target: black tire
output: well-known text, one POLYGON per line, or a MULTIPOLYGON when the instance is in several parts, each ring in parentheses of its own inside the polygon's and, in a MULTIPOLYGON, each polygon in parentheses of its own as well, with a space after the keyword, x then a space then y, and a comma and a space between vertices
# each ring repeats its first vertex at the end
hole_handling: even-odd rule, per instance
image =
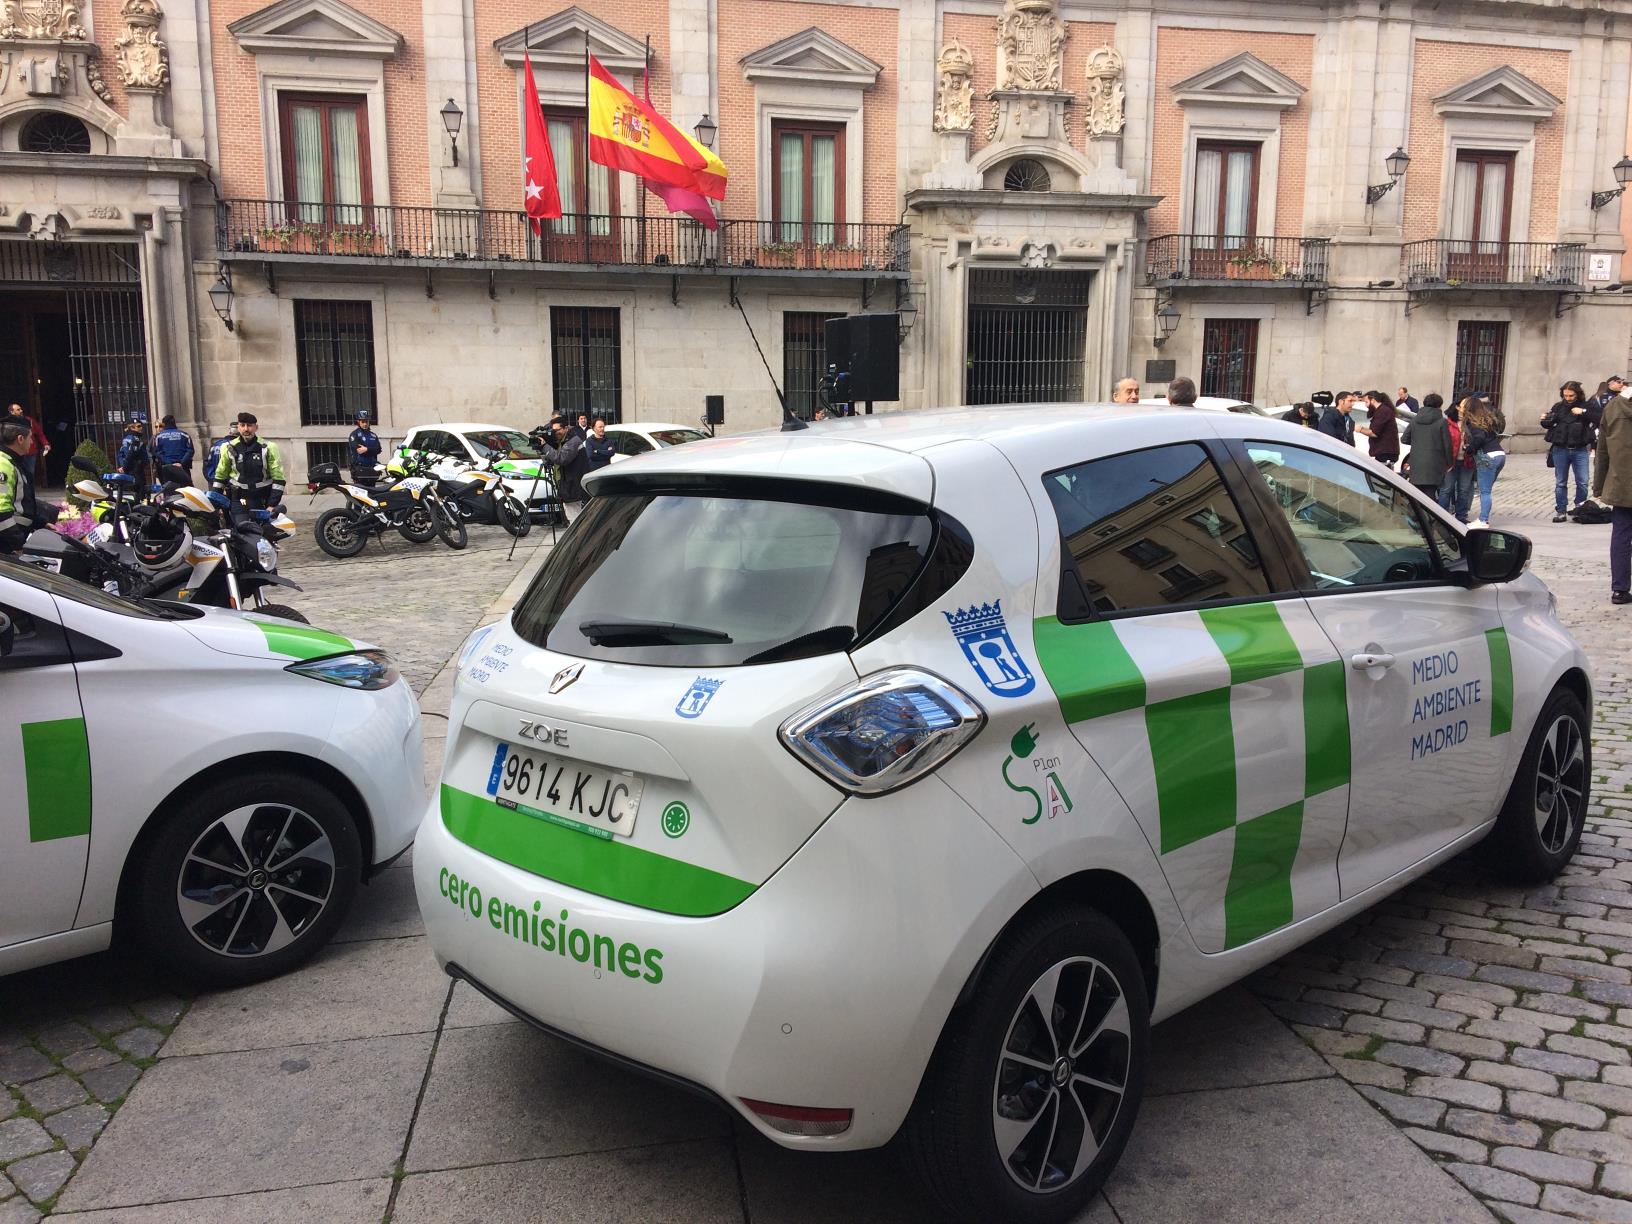
POLYGON ((361 519, 348 507, 335 507, 323 512, 318 518, 314 526, 314 535, 319 546, 325 553, 338 559, 354 557, 364 549, 367 538, 362 529, 361 519))
POLYGON ((1149 1050, 1149 1007, 1144 978, 1130 942, 1118 927, 1098 911, 1074 905, 1039 913, 1006 933, 989 957, 972 1000, 949 1019, 901 1136, 908 1164, 950 1218, 971 1221, 1023 1221, 1027 1224, 1060 1224, 1078 1217, 1114 1167, 1131 1132, 1143 1093, 1149 1050), (1033 994, 1055 970, 1060 972, 1047 1026, 1033 994), (1121 1085, 1119 1093, 1078 1081, 1081 1075, 1121 1085), (1011 1123, 1005 1135, 1008 1159, 999 1150, 999 1120, 1011 1123), (1083 1141, 1072 1158, 1073 1135, 1098 1140, 1095 1152, 1083 1141), (1056 1026, 1073 1029, 1061 1054, 1056 1026), (1081 1028, 1092 1022, 1094 1034, 1077 1046, 1081 1028), (1053 1175, 1053 1189, 1036 1188, 1053 1175))
POLYGON ((1578 696, 1560 687, 1544 703, 1493 831, 1486 844, 1486 860, 1501 875, 1516 883, 1542 883, 1552 880, 1572 858, 1578 846, 1590 800, 1592 773, 1590 724, 1578 696))
POLYGON ((494 510, 496 521, 509 534, 517 538, 525 537, 531 529, 531 520, 524 503, 514 496, 500 495, 494 499, 494 510))
POLYGON ((431 503, 432 513, 436 523, 437 534, 448 547, 455 550, 462 550, 468 545, 468 530, 457 509, 439 498, 431 503))
POLYGON ((316 782, 289 772, 249 772, 212 783, 177 808, 154 816, 163 823, 132 866, 131 911, 141 941, 162 970, 186 982, 236 986, 280 975, 305 962, 331 939, 354 899, 362 872, 360 838, 351 816, 333 794, 316 782), (241 822, 241 833, 234 833, 226 822, 241 822))
POLYGON ((403 537, 413 543, 427 543, 436 537, 437 532, 435 515, 428 503, 421 501, 405 514, 398 530, 403 537))
POLYGON ((303 624, 310 624, 309 620, 298 610, 291 606, 273 603, 269 603, 257 608, 248 609, 263 615, 270 616, 288 620, 303 624))

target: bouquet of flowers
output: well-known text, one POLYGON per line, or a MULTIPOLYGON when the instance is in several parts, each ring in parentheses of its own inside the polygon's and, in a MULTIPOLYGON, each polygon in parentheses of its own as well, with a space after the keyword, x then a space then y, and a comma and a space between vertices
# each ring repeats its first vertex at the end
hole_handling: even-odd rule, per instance
POLYGON ((53 527, 57 532, 79 540, 84 538, 97 526, 90 510, 71 507, 64 507, 53 527))

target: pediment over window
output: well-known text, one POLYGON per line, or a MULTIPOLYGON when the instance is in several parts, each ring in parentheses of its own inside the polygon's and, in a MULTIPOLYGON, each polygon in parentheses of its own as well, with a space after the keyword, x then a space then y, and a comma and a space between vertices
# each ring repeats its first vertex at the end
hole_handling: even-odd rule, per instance
POLYGON ((1304 87, 1251 53, 1244 52, 1183 80, 1172 87, 1175 98, 1182 105, 1203 105, 1256 106, 1285 109, 1295 106, 1306 91, 1304 87))
POLYGON ((880 65, 821 29, 812 27, 760 49, 741 59, 745 76, 751 80, 780 80, 844 84, 869 88, 875 84, 882 69, 880 65))
POLYGON ((228 31, 243 49, 253 55, 265 52, 391 57, 403 46, 403 35, 341 0, 281 0, 228 24, 228 31))
POLYGON ((1434 103, 1436 114, 1443 116, 1493 117, 1524 119, 1536 122, 1551 118, 1563 102, 1547 90, 1512 67, 1503 66, 1475 77, 1436 97, 1434 103))
POLYGON ((495 41, 494 46, 506 64, 517 67, 523 63, 529 46, 535 67, 583 68, 586 36, 590 53, 607 68, 622 72, 639 71, 645 66, 645 43, 576 5, 495 41))

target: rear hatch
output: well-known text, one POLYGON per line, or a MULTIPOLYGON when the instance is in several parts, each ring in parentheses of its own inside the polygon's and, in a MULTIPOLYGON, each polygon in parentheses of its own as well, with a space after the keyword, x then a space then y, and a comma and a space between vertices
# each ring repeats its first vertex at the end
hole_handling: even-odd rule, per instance
POLYGON ((505 622, 471 644, 462 659, 442 795, 443 820, 454 835, 476 849, 544 878, 644 908, 685 915, 720 913, 744 899, 781 866, 844 799, 843 792, 794 758, 777 736, 788 716, 857 680, 847 652, 897 616, 936 545, 928 464, 900 452, 830 442, 818 448, 865 451, 874 486, 810 477, 843 468, 830 452, 809 463, 775 463, 776 477, 755 473, 752 452, 731 477, 649 457, 637 476, 599 480, 594 498, 505 622))

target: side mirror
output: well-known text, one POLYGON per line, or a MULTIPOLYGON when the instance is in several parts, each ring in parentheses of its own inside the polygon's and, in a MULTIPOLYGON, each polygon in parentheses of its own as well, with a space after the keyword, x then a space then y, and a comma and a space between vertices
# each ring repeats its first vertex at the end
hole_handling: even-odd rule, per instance
POLYGON ((13 651, 15 640, 15 628, 11 619, 6 613, 0 611, 0 657, 9 656, 13 651))
POLYGON ((1489 529, 1473 529, 1464 536, 1464 557, 1470 582, 1475 585, 1504 583, 1516 579, 1526 568, 1532 552, 1532 543, 1527 537, 1511 532, 1489 529))
POLYGON ((100 474, 96 465, 90 460, 83 456, 77 454, 70 457, 69 466, 77 471, 88 473, 95 476, 100 474))
POLYGON ((173 463, 162 464, 159 470, 162 481, 172 482, 178 485, 184 485, 188 483, 188 476, 185 468, 173 463))

